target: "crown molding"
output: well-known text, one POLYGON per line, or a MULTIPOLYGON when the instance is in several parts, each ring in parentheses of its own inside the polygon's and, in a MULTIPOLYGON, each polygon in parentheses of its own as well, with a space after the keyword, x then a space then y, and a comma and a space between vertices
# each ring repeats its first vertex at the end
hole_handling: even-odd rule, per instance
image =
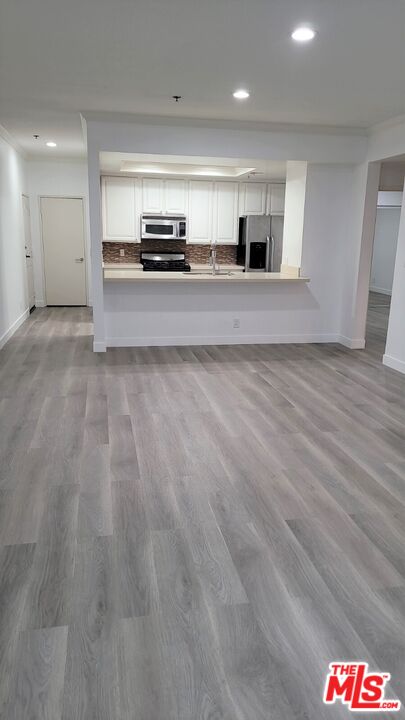
POLYGON ((315 134, 335 135, 368 136, 368 127, 358 127, 293 123, 281 123, 250 121, 243 121, 228 119, 217 119, 171 116, 132 114, 127 113, 86 111, 82 109, 81 116, 86 122, 99 122, 125 124, 132 124, 176 126, 236 130, 315 134))
POLYGON ((405 115, 400 115, 381 122, 374 125, 369 128, 369 134, 372 135, 384 130, 394 128, 398 126, 405 125, 405 115))
POLYGON ((4 126, 0 124, 0 136, 20 154, 24 160, 28 159, 27 153, 25 151, 19 144, 15 138, 9 132, 4 126))

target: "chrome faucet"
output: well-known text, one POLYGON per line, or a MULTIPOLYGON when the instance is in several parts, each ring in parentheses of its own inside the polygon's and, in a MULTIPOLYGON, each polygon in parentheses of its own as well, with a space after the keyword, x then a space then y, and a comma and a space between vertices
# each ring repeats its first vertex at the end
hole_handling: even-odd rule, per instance
POLYGON ((218 269, 217 264, 216 255, 217 257, 217 247, 215 243, 212 243, 210 247, 209 263, 212 267, 212 274, 215 275, 218 269))

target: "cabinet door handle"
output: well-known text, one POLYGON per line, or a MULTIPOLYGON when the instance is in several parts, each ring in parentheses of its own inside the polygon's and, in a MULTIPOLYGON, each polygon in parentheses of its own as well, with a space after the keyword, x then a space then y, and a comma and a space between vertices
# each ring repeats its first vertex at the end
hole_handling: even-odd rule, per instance
POLYGON ((80 263, 84 262, 84 257, 79 257, 81 258, 75 258, 75 262, 80 263))

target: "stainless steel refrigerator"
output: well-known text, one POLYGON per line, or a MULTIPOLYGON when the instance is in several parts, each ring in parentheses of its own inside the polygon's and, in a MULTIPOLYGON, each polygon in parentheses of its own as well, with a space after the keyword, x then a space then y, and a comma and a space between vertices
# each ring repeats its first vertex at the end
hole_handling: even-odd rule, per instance
POLYGON ((283 226, 284 220, 283 216, 259 215, 252 215, 239 217, 239 235, 237 253, 237 264, 245 266, 245 271, 254 272, 280 272, 282 258, 283 238, 283 226))

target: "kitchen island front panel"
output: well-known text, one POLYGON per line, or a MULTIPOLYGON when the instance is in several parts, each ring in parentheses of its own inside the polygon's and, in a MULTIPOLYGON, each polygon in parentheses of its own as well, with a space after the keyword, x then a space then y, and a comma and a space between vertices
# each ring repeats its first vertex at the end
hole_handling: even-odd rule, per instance
POLYGON ((107 347, 167 345, 252 344, 266 343, 325 342, 335 341, 335 337, 324 334, 319 323, 319 307, 312 293, 310 284, 304 279, 267 279, 261 274, 254 274, 250 277, 243 273, 233 276, 202 277, 168 273, 145 273, 139 272, 136 279, 104 280, 104 308, 105 342, 107 347))

